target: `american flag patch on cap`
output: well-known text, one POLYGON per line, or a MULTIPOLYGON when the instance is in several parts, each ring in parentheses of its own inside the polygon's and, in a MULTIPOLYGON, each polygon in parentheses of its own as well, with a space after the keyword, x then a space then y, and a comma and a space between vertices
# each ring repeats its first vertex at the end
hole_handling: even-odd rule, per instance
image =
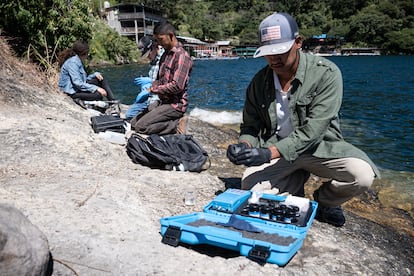
POLYGON ((281 35, 280 26, 270 26, 272 27, 268 27, 261 30, 261 42, 265 42, 266 41, 280 39, 281 37, 281 35))

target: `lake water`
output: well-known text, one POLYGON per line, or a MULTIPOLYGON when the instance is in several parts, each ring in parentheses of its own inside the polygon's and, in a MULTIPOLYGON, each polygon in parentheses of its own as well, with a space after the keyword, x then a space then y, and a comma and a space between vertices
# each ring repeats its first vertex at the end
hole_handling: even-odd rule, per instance
MULTIPOLYGON (((344 93, 343 104, 340 112, 342 129, 345 139, 365 151, 380 168, 384 177, 375 183, 383 192, 383 203, 390 206, 398 206, 410 212, 414 216, 414 112, 414 76, 412 68, 414 68, 414 56, 350 56, 346 57, 328 57, 338 65, 342 72, 344 80, 344 93)), ((190 115, 212 123, 237 124, 241 121, 241 111, 243 107, 246 89, 251 79, 256 72, 265 65, 265 59, 257 59, 221 60, 211 60, 195 61, 189 85, 189 109, 190 115)), ((115 94, 124 104, 132 104, 139 89, 133 82, 135 76, 146 76, 148 71, 148 65, 124 65, 124 66, 105 68, 100 69, 108 79, 115 94)))

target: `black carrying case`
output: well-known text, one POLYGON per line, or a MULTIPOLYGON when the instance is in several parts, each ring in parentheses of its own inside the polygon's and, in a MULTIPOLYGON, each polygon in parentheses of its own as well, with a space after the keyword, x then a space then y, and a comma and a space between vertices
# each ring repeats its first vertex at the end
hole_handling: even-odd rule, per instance
POLYGON ((107 131, 111 131, 121 133, 125 133, 124 120, 117 116, 109 115, 99 115, 101 116, 97 116, 91 117, 91 125, 95 133, 107 131))

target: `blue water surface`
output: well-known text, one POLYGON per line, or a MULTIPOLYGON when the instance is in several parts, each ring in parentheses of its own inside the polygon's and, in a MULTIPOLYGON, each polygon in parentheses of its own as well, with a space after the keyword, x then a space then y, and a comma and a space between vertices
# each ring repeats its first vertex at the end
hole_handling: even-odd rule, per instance
POLYGON ((347 140, 366 151, 381 167, 398 171, 409 171, 414 172, 414 154, 413 150, 414 142, 414 121, 413 117, 414 105, 413 97, 414 87, 414 77, 410 70, 414 64, 414 56, 354 56, 352 57, 334 57, 330 58, 341 68, 344 81, 344 97, 341 111, 342 123, 342 129, 347 140))

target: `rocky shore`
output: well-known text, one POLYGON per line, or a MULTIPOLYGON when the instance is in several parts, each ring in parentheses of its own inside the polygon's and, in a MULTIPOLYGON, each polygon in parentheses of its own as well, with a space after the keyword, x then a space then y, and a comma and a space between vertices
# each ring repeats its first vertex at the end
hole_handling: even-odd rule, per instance
MULTIPOLYGON (((232 165, 225 157, 226 146, 237 138, 236 132, 210 125, 190 117, 188 125, 188 134, 192 134, 208 152, 211 160, 211 168, 200 173, 155 170, 132 163, 126 154, 123 146, 109 143, 94 133, 89 123, 89 113, 73 103, 68 97, 59 93, 46 77, 35 70, 32 66, 14 59, 2 40, 1 45, 0 98, 0 203, 16 207, 46 236, 53 259, 54 275, 268 275, 272 274, 283 275, 355 275, 414 275, 413 250, 414 246, 413 221, 408 215, 397 210, 384 210, 376 199, 374 191, 357 198, 345 206, 347 222, 344 227, 338 228, 314 221, 305 240, 304 245, 284 268, 269 264, 261 265, 233 252, 208 248, 181 245, 175 248, 161 243, 159 218, 175 215, 201 211, 204 206, 213 199, 216 193, 230 187, 237 187, 243 168, 232 165), (183 202, 183 192, 189 187, 196 187, 197 193, 195 206, 186 206, 183 202), (391 221, 377 219, 381 214, 391 216, 391 221)), ((307 188, 307 195, 318 185, 317 179, 312 179, 307 188)))

